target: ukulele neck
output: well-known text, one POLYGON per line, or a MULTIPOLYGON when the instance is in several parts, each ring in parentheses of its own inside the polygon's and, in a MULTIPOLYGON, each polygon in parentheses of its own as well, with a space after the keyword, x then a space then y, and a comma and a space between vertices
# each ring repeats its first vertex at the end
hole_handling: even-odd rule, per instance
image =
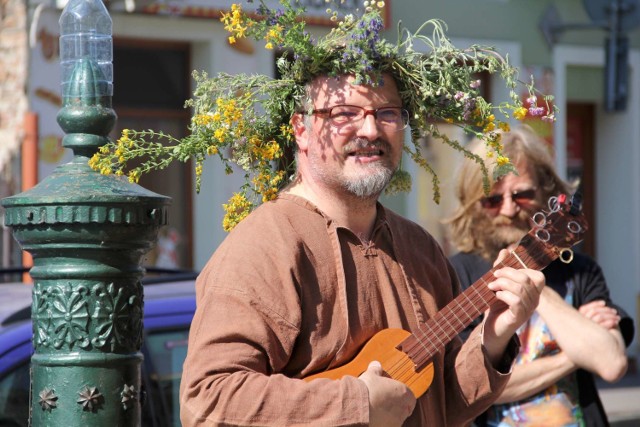
POLYGON ((498 268, 511 267, 517 269, 529 268, 541 270, 558 257, 557 252, 533 247, 537 242, 532 239, 526 239, 527 235, 514 250, 502 261, 485 274, 472 285, 454 299, 445 307, 428 320, 398 346, 398 349, 406 353, 414 362, 419 370, 427 365, 432 359, 439 352, 461 332, 490 307, 495 304, 504 304, 496 298, 495 294, 487 285, 495 280, 494 273, 498 268))

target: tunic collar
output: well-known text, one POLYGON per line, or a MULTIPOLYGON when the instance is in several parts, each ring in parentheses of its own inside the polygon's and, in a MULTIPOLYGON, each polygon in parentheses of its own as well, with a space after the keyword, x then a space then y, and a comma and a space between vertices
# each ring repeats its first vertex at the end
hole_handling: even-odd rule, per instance
MULTIPOLYGON (((304 208, 317 213, 322 216, 325 220, 328 228, 332 226, 333 220, 311 201, 300 196, 289 193, 282 193, 278 195, 279 199, 290 201, 304 208)), ((387 220, 386 208, 378 201, 376 203, 376 219, 372 230, 371 241, 374 241, 376 236, 380 231, 382 227, 386 227, 391 234, 391 232, 387 220)), ((342 226, 336 226, 336 228, 340 228, 351 231, 347 228, 342 226)))

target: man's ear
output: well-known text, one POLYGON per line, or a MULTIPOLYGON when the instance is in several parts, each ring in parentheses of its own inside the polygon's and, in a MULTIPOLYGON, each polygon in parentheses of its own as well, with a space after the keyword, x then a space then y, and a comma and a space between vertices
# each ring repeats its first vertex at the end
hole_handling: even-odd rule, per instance
POLYGON ((294 136, 297 144, 300 151, 306 151, 308 144, 308 139, 309 133, 307 128, 305 124, 304 115, 300 113, 294 113, 290 121, 292 127, 294 132, 294 136))

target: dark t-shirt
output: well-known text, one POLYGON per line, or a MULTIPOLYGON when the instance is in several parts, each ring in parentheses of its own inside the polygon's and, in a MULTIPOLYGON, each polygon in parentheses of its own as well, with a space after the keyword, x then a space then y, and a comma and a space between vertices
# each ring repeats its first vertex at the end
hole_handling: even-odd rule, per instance
MULTIPOLYGON (((634 334, 634 328, 633 321, 626 312, 611 301, 605 278, 599 265, 592 259, 584 255, 575 253, 573 261, 567 264, 557 260, 553 262, 544 270, 547 286, 550 286, 564 298, 567 294, 568 284, 573 280, 573 303, 576 308, 595 300, 604 300, 608 305, 616 308, 621 318, 619 326, 627 346, 632 342, 634 334)), ((579 402, 584 414, 587 426, 609 426, 606 415, 598 394, 593 374, 580 368, 577 372, 577 377, 579 389, 579 402)), ((459 276, 461 286, 463 291, 469 287, 484 274, 491 269, 492 264, 477 255, 469 253, 459 253, 450 258, 451 263, 459 276)), ((471 329, 481 322, 481 317, 472 323, 469 328, 460 334, 464 340, 471 329)), ((485 426, 484 417, 479 417, 476 421, 477 426, 485 426)))

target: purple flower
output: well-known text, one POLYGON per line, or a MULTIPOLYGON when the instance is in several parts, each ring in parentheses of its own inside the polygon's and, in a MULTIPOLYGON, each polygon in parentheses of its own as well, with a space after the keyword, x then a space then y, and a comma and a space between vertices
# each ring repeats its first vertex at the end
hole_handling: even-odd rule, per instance
POLYGON ((469 98, 465 100, 465 101, 463 109, 463 120, 465 121, 469 121, 472 117, 472 115, 475 110, 476 106, 476 102, 475 98, 469 98))
POLYGON ((533 107, 533 106, 529 108, 529 113, 533 116, 540 116, 544 114, 545 110, 543 107, 533 107))

